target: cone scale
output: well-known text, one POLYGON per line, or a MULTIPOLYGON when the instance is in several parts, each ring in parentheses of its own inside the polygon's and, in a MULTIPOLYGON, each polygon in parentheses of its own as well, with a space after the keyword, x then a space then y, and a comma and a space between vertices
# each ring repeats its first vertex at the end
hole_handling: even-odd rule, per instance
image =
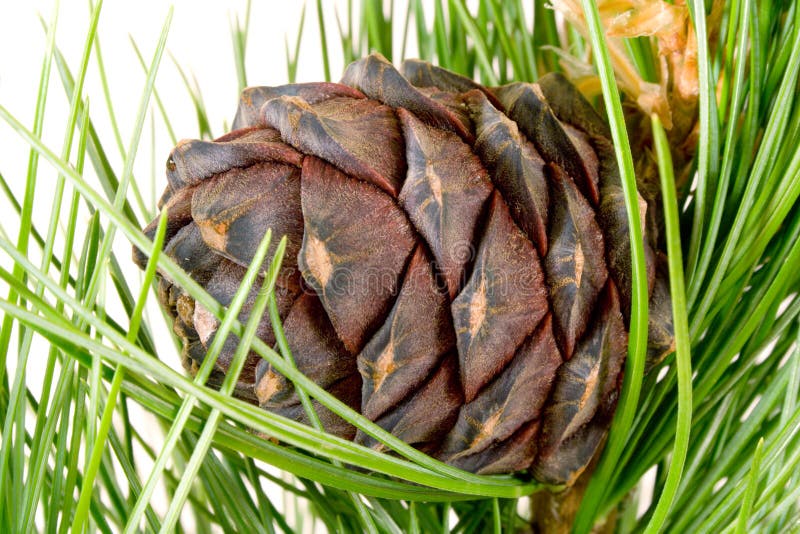
MULTIPOLYGON (((266 228, 288 239, 287 251, 275 289, 289 347, 300 370, 326 390, 406 442, 457 467, 483 474, 529 471, 539 482, 571 485, 595 456, 603 441, 616 406, 627 349, 627 322, 630 315, 630 246, 621 184, 607 125, 563 76, 547 74, 537 84, 517 83, 491 89, 421 61, 406 61, 399 71, 378 54, 350 64, 341 82, 251 88, 244 91, 232 132, 214 141, 183 141, 167 160, 168 185, 159 207, 170 209, 165 252, 224 305, 230 302, 266 228)), ((173 329, 184 340, 184 367, 196 370, 215 334, 218 321, 162 274, 159 280, 159 300, 174 319, 173 329)), ((251 352, 235 394, 276 413, 304 422, 306 416, 291 383, 251 352)), ((672 349, 668 286, 652 234, 645 237, 651 310, 648 364, 653 365, 672 349)), ((382 445, 316 404, 325 431, 380 449, 382 445)), ((239 340, 230 335, 208 384, 220 384, 239 340)), ((257 335, 268 344, 276 342, 268 317, 264 316, 257 335)), ((255 296, 258 280, 239 318, 246 319, 255 296)), ((135 249, 134 260, 144 266, 145 256, 135 249)), ((152 235, 156 222, 144 229, 152 235)))

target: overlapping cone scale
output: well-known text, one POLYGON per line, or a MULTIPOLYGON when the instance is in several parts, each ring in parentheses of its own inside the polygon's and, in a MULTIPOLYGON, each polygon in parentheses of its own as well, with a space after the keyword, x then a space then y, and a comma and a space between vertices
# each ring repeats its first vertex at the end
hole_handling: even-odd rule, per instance
MULTIPOLYGON (((516 83, 491 89, 422 61, 406 61, 400 72, 379 54, 351 63, 340 82, 249 88, 243 92, 232 132, 214 141, 182 141, 167 160, 168 185, 159 206, 168 210, 166 252, 224 306, 231 301, 266 229, 289 240, 275 292, 286 337, 298 368, 312 380, 385 429, 418 448, 453 465, 478 473, 504 473, 527 470, 544 483, 571 484, 600 448, 615 408, 626 352, 631 296, 630 243, 621 183, 606 123, 563 76, 550 73, 536 84, 516 83)), ((174 319, 174 330, 184 341, 184 365, 196 370, 218 330, 217 319, 161 273, 158 298, 174 319)), ((291 382, 252 352, 237 383, 236 394, 266 409, 300 421, 308 420, 291 382)), ((668 284, 651 236, 645 236, 651 304, 649 367, 673 349, 668 284)), ((383 446, 321 406, 314 404, 327 431, 379 449, 383 446)), ((232 334, 225 342, 209 383, 217 386, 224 377, 239 340, 232 334)), ((269 316, 263 316, 257 334, 267 344, 276 343, 269 316)), ((257 280, 239 317, 246 321, 261 282, 257 280)), ((134 258, 142 266, 147 258, 135 249, 134 258)), ((155 221, 144 232, 154 234, 155 221)))

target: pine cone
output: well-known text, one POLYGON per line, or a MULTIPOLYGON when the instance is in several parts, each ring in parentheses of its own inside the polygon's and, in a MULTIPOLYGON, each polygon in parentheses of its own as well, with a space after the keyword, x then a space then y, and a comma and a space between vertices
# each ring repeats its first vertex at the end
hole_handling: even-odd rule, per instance
MULTIPOLYGON (((616 405, 626 353, 631 300, 630 242, 620 179, 607 125, 569 82, 557 73, 544 76, 537 84, 517 83, 491 89, 421 61, 405 61, 402 74, 380 55, 373 55, 349 65, 341 83, 319 83, 245 89, 230 133, 214 141, 183 141, 172 151, 167 164, 168 186, 159 206, 169 209, 166 252, 223 305, 229 304, 266 228, 289 241, 275 293, 289 344, 299 369, 322 387, 401 439, 451 464, 478 473, 506 473, 529 469, 542 482, 570 485, 583 470, 603 441, 616 405)), ((208 311, 163 275, 159 277, 160 301, 174 319, 174 330, 184 341, 184 364, 190 370, 198 366, 219 324, 208 311)), ((290 382, 251 353, 235 393, 273 412, 304 422, 306 417, 290 382)), ((649 366, 671 351, 672 333, 668 286, 649 237, 645 239, 651 306, 649 366)), ((380 444, 316 403, 325 430, 380 449, 380 444)), ((221 383, 239 339, 229 336, 209 383, 221 383)), ((276 342, 267 316, 263 318, 257 335, 268 344, 276 342)), ((257 282, 239 320, 246 321, 258 286, 257 282)), ((134 250, 139 266, 147 260, 134 250)), ((144 232, 153 235, 155 221, 144 232)), ((643 217, 648 206, 639 200, 643 217)))

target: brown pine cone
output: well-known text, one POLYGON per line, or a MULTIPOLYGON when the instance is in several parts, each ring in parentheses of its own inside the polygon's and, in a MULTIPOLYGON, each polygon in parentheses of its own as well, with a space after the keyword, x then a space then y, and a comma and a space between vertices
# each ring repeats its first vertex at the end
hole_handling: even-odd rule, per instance
MULTIPOLYGON (((245 89, 231 132, 215 141, 181 141, 167 162, 168 186, 160 205, 169 209, 166 252, 223 304, 228 305, 267 227, 289 240, 275 293, 290 347, 299 369, 322 387, 403 440, 451 464, 478 473, 505 473, 530 469, 538 481, 570 485, 594 455, 606 433, 616 405, 627 348, 631 277, 629 235, 620 179, 607 125, 564 77, 551 73, 539 81, 489 88, 421 61, 405 61, 402 74, 380 55, 373 55, 349 65, 341 83, 299 84, 245 89)), ((219 323, 187 294, 162 275, 159 299, 174 318, 174 331, 183 338, 185 367, 198 367, 219 323)), ((252 353, 237 386, 237 395, 274 412, 302 421, 306 417, 290 382, 252 353)), ((650 242, 645 242, 651 296, 650 366, 672 349, 672 333, 668 286, 650 242)), ((325 430, 380 449, 380 445, 316 403, 325 430)), ((237 337, 229 336, 210 383, 219 385, 235 350, 237 337)), ((257 334, 269 345, 276 341, 266 315, 257 334)), ((246 321, 259 282, 239 318, 246 321)), ((142 266, 146 258, 135 250, 136 261, 142 266)))

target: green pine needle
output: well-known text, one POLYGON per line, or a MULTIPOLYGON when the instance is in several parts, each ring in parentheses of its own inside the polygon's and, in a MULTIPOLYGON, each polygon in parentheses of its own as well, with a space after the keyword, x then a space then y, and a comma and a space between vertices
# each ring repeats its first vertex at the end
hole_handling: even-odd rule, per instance
POLYGON ((668 141, 660 120, 654 114, 652 122, 661 180, 661 189, 664 205, 667 246, 675 337, 675 356, 678 379, 678 410, 675 443, 666 480, 659 501, 647 526, 645 533, 655 533, 661 530, 672 505, 682 476, 690 438, 692 418, 692 373, 691 354, 684 280, 682 267, 683 265, 677 201, 672 163, 668 141))
POLYGON ((576 519, 574 528, 576 532, 588 532, 591 528, 601 501, 608 487, 604 482, 618 466, 618 461, 623 449, 631 446, 626 437, 630 430, 638 403, 643 377, 647 339, 648 309, 648 292, 641 223, 639 217, 638 203, 632 157, 617 87, 613 74, 610 56, 604 39, 597 6, 594 0, 583 0, 582 4, 589 28, 593 51, 599 56, 597 66, 600 77, 617 159, 620 169, 627 213, 631 247, 632 281, 631 314, 628 344, 628 356, 625 367, 623 384, 618 407, 611 425, 608 442, 603 451, 595 476, 591 479, 576 519))

